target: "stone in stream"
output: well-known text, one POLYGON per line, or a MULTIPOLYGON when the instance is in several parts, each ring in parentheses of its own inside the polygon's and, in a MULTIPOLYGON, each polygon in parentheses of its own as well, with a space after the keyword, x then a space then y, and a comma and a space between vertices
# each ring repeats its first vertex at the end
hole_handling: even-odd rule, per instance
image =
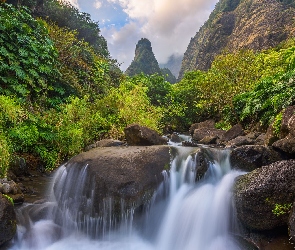
POLYGON ((131 124, 124 129, 125 137, 128 145, 131 146, 141 146, 162 145, 167 145, 168 141, 166 138, 162 137, 155 131, 147 127, 138 125, 139 124, 131 124))
POLYGON ((230 155, 230 159, 231 165, 233 169, 237 169, 248 172, 253 170, 262 166, 268 165, 277 161, 280 161, 284 159, 283 155, 279 152, 275 151, 272 147, 267 147, 259 145, 248 145, 239 147, 233 149, 230 155))
POLYGON ((6 242, 7 242, 13 238, 16 232, 16 216, 13 205, 9 200, 0 193, 0 242, 0 246, 6 242))
POLYGON ((63 179, 64 173, 56 180, 54 188, 55 194, 59 203, 68 202, 69 209, 80 211, 95 217, 112 216, 115 221, 120 219, 120 216, 130 209, 137 209, 148 204, 154 192, 164 178, 162 172, 169 169, 170 163, 170 146, 153 146, 145 147, 141 146, 135 147, 118 147, 96 148, 73 157, 66 165, 67 178, 63 179), (91 207, 85 204, 87 199, 91 200, 91 207), (80 194, 80 198, 76 196, 80 194))
POLYGON ((262 167, 242 176, 238 177, 234 187, 234 201, 237 212, 237 216, 244 226, 252 230, 270 230, 282 226, 287 226, 290 213, 295 197, 295 160, 286 160, 273 163, 262 167))

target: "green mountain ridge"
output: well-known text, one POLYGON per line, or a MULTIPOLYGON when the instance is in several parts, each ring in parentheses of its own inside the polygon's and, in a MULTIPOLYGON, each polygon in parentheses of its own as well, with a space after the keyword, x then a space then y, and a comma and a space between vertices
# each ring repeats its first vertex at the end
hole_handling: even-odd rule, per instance
POLYGON ((138 42, 136 46, 134 59, 131 63, 129 67, 126 69, 125 74, 131 77, 142 73, 147 75, 151 75, 156 74, 163 75, 166 80, 171 83, 175 83, 176 82, 176 78, 175 77, 168 68, 163 68, 161 69, 155 56, 152 50, 151 42, 146 38, 141 38, 138 42))
POLYGON ((215 57, 223 51, 236 52, 242 49, 251 49, 255 51, 259 51, 273 47, 285 40, 294 36, 295 28, 294 22, 295 10, 295 0, 284 0, 280 1, 274 0, 221 0, 216 5, 208 20, 200 29, 191 40, 184 55, 180 72, 179 79, 183 77, 185 72, 196 70, 208 70, 215 57))

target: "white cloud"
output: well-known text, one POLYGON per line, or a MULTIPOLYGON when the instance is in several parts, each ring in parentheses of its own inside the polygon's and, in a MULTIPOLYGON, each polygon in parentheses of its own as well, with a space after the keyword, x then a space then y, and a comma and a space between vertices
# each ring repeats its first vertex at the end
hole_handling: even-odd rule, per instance
MULTIPOLYGON (((150 40, 156 57, 160 63, 164 63, 171 54, 183 54, 188 46, 190 40, 204 23, 208 18, 218 0, 123 0, 79 0, 81 7, 86 7, 81 11, 91 13, 92 18, 97 20, 103 25, 101 28, 103 36, 107 39, 110 52, 113 57, 123 64, 121 68, 125 70, 134 58, 135 47, 139 39, 144 37, 150 40), (99 9, 92 9, 86 5, 86 1, 93 4, 96 2, 99 9), (107 18, 112 20, 106 23, 107 18)), ((69 0, 77 5, 77 0, 69 0)))
MULTIPOLYGON (((71 3, 71 4, 77 8, 79 8, 78 0, 65 0, 67 1, 71 3)), ((60 0, 61 2, 64 0, 60 0)))
POLYGON ((94 2, 94 6, 96 9, 100 9, 102 6, 102 2, 97 0, 94 2))

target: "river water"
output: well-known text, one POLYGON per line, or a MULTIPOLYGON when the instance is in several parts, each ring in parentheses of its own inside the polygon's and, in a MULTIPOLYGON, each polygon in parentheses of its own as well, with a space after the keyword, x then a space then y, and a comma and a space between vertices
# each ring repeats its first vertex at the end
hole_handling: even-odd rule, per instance
POLYGON ((90 180, 87 176, 87 166, 78 172, 71 172, 70 168, 60 167, 55 176, 54 184, 48 189, 50 200, 39 204, 25 204, 18 211, 18 232, 10 250, 26 250, 30 249, 43 250, 136 250, 232 250, 245 249, 240 246, 235 236, 237 228, 232 200, 232 194, 231 190, 235 178, 243 172, 231 170, 229 162, 229 154, 228 150, 205 149, 210 161, 209 168, 204 177, 201 181, 195 182, 196 174, 195 163, 197 159, 196 148, 181 147, 175 146, 176 155, 171 163, 171 170, 163 172, 164 180, 155 193, 151 202, 140 215, 131 209, 122 214, 122 221, 119 225, 114 222, 110 211, 106 211, 106 216, 95 217, 91 211, 91 185, 90 180), (81 213, 81 203, 85 212, 81 213))

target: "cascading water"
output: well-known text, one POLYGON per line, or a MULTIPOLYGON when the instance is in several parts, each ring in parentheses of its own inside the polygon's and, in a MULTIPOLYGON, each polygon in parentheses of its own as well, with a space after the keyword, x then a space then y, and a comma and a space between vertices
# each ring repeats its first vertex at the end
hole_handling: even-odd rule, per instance
POLYGON ((17 250, 37 249, 42 250, 66 250, 74 248, 78 250, 90 250, 94 249, 107 250, 131 250, 135 249, 150 250, 231 250, 242 249, 238 244, 233 236, 234 224, 233 212, 231 197, 231 188, 235 178, 242 173, 231 170, 228 158, 229 154, 228 150, 204 149, 210 166, 202 180, 195 182, 197 170, 195 168, 198 155, 195 148, 175 147, 177 153, 172 162, 170 172, 164 172, 164 181, 159 187, 145 213, 133 218, 134 210, 129 208, 127 212, 122 203, 121 221, 119 226, 112 215, 112 200, 106 201, 103 215, 98 215, 92 211, 91 177, 87 176, 87 166, 79 170, 70 171, 75 168, 61 167, 56 174, 55 183, 51 189, 55 194, 52 201, 41 204, 27 204, 18 211, 19 221, 17 238, 10 249, 17 250), (33 218, 36 211, 44 213, 43 219, 34 222, 33 218))

